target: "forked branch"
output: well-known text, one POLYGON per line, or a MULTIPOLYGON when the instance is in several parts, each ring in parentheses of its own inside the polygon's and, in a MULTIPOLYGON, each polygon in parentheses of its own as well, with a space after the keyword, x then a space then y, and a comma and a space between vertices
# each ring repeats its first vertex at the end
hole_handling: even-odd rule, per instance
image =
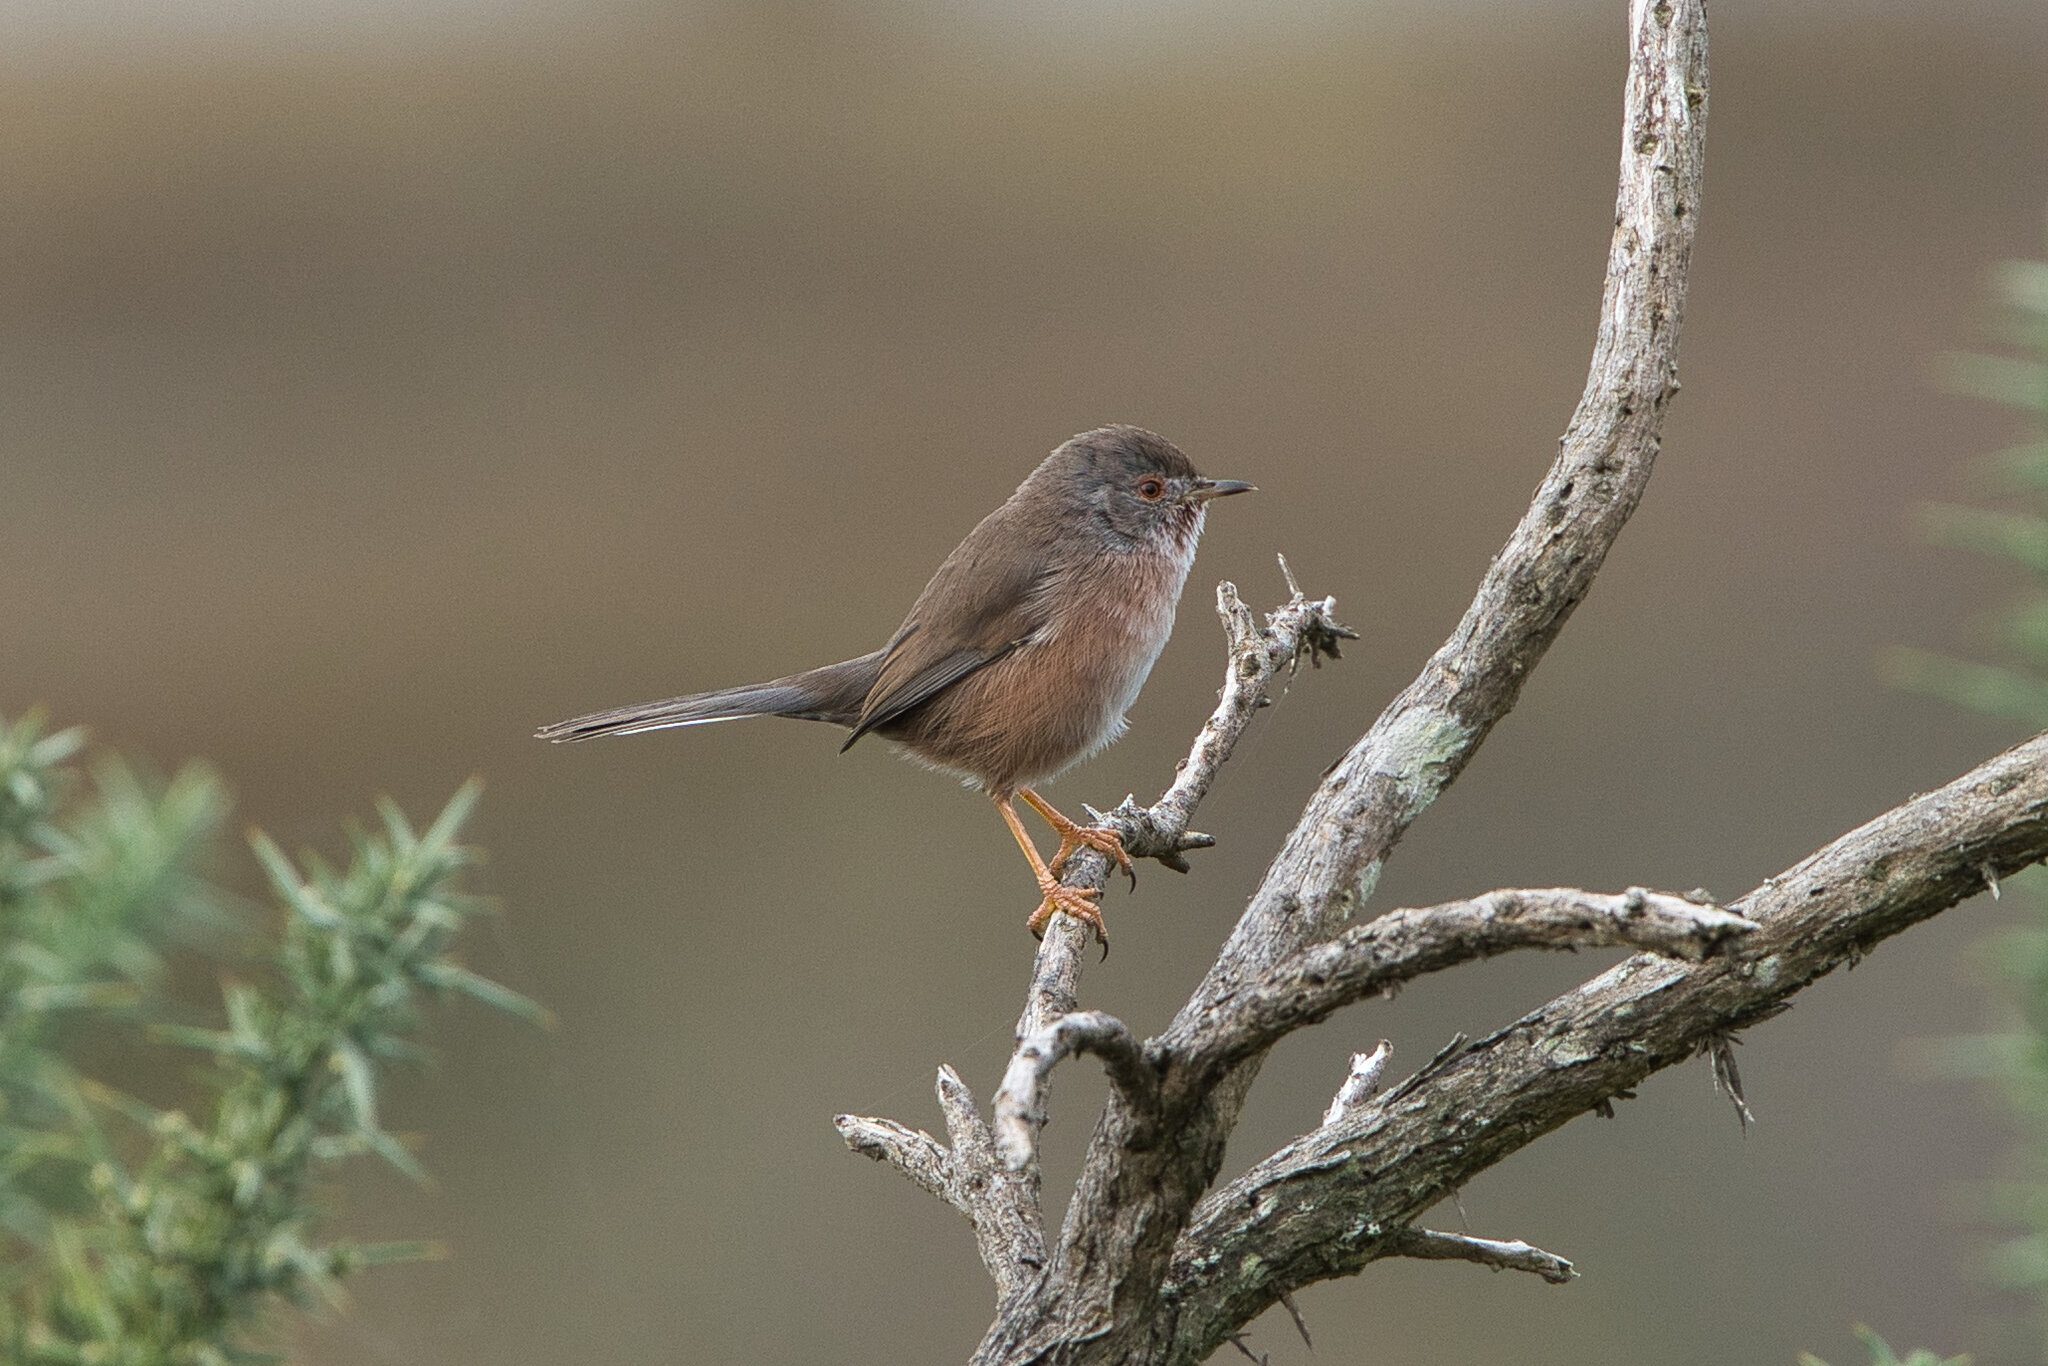
POLYGON ((926 1192, 948 1202, 971 1217, 973 1210, 951 1178, 952 1154, 931 1135, 890 1120, 842 1114, 833 1122, 851 1150, 894 1167, 926 1192))
MULTIPOLYGON (((1419 1229, 1415 1221, 1483 1168, 1664 1068, 1709 1051, 1732 1086, 1731 1033, 1767 1018, 1814 978, 2048 853, 2048 737, 2031 742, 1849 834, 1725 909, 1652 892, 1509 891, 1358 923, 1386 860, 1410 826, 1462 772, 1580 603, 1647 485, 1677 380, 1677 346, 1703 178, 1708 56, 1704 0, 1632 0, 1618 190, 1601 313, 1586 385, 1549 470, 1450 637, 1317 786, 1216 961, 1164 1035, 1142 1044, 1117 1020, 1077 1008, 1085 932, 1056 916, 1039 951, 993 1126, 985 1125, 956 1075, 940 1077, 951 1145, 886 1121, 841 1118, 841 1133, 968 1213, 1001 1296, 996 1319, 973 1359, 984 1366, 1176 1366, 1201 1360, 1294 1290, 1392 1256, 1461 1260, 1569 1280, 1571 1264, 1532 1245, 1419 1229), (1511 949, 1602 944, 1649 950, 1475 1044, 1462 1037, 1392 1091, 1373 1096, 1388 1050, 1361 1055, 1320 1126, 1213 1193, 1224 1149, 1264 1055, 1284 1035, 1424 973, 1511 949), (1058 1238, 1045 1237, 1036 1155, 1053 1067, 1080 1051, 1102 1057, 1113 1082, 1058 1238)), ((1217 595, 1230 649, 1220 701, 1168 791, 1149 808, 1127 802, 1103 817, 1132 853, 1184 868, 1183 853, 1211 841, 1188 828, 1193 813, 1281 670, 1333 653, 1345 637, 1329 602, 1294 596, 1260 628, 1227 583, 1217 595)), ((1068 864, 1069 883, 1101 887, 1107 862, 1091 849, 1068 864)))
POLYGON ((1045 1122, 1042 1103, 1046 1081, 1058 1061, 1085 1052, 1102 1058, 1116 1095, 1136 1115, 1156 1122, 1159 1108, 1158 1068, 1122 1021, 1102 1012, 1079 1012, 1063 1016, 1019 1042, 994 1105, 995 1150, 1007 1170, 1019 1173, 1036 1161, 1036 1135, 1045 1122))
MULTIPOLYGON (((1357 636, 1336 619, 1333 599, 1308 599, 1282 561, 1291 597, 1259 623, 1230 582, 1218 586, 1217 609, 1227 637, 1226 665, 1217 703, 1165 793, 1149 808, 1128 799, 1100 821, 1118 830, 1129 853, 1183 868, 1182 854, 1214 842, 1189 828, 1194 812, 1258 711, 1272 700, 1273 684, 1284 673, 1339 657, 1342 642, 1357 636)), ((989 1127, 981 1121, 966 1085, 950 1067, 940 1068, 937 1094, 954 1144, 950 1148, 893 1121, 842 1115, 834 1122, 852 1149, 892 1165, 969 1214, 985 1264, 1003 1296, 1038 1283, 1046 1257, 1038 1168, 1027 1160, 1014 1169, 998 1157, 989 1127)), ((1039 1071, 1036 1059, 1047 1030, 1074 1012, 1087 935, 1075 921, 1056 915, 1036 955, 1011 1071, 1022 1065, 1031 1085, 1013 1093, 1010 1146, 1015 1153, 1032 1152, 1042 1120, 1048 1071, 1039 1071)), ((1099 852, 1083 847, 1064 870, 1067 885, 1102 887, 1110 864, 1099 852)))
POLYGON ((1792 995, 1885 940, 2048 856, 2048 735, 2018 746, 1936 791, 1906 802, 1843 836, 1735 902, 1757 925, 1729 953, 1694 964, 1637 956, 1485 1038, 1455 1049, 1418 1084, 1404 1086, 1295 1141, 1204 1200, 1179 1245, 1165 1295, 1182 1309, 1161 1360, 1195 1362, 1251 1316, 1307 1283, 1356 1272, 1389 1252, 1386 1239, 1490 1166, 1568 1121, 1631 1089, 1652 1072, 1693 1059, 1710 1041, 1778 1014, 1792 995))
MULTIPOLYGON (((1228 1015, 1240 992, 1301 949, 1331 936, 1360 914, 1386 858, 1412 823, 1463 770, 1584 597, 1646 486, 1658 452, 1664 411, 1677 389, 1677 345, 1703 177, 1707 78, 1704 0, 1633 0, 1618 189, 1600 321, 1585 389, 1550 468, 1453 634, 1318 786, 1210 971, 1173 1024, 1183 1038, 1228 1015)), ((980 1363, 1151 1361, 1174 1348, 1166 1334, 1163 1292, 1177 1239, 1221 1165, 1223 1152, 1263 1055, 1253 1052, 1212 1085, 1164 1145, 1134 1142, 1139 1122, 1113 1099, 1098 1124, 1041 1292, 1006 1305, 974 1358, 980 1363)))
POLYGON ((1176 1073, 1177 1103, 1196 1101, 1231 1066, 1261 1053, 1289 1033, 1322 1020, 1341 1007, 1386 992, 1421 975, 1517 949, 1569 950, 1620 945, 1694 961, 1727 949, 1758 927, 1741 916, 1675 896, 1635 888, 1609 896, 1568 889, 1506 890, 1422 909, 1396 910, 1300 952, 1249 983, 1225 1004, 1190 1022, 1185 1016, 1161 1039, 1161 1049, 1176 1073))

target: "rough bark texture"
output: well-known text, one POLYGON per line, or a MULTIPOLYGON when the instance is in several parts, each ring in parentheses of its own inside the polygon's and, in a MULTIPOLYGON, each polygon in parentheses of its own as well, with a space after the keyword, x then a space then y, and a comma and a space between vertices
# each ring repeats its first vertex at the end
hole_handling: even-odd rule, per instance
POLYGON ((1565 1284, 1578 1275, 1571 1262, 1520 1240, 1497 1240, 1409 1227, 1387 1239, 1387 1254, 1426 1260, 1464 1260, 1499 1270, 1524 1270, 1555 1284, 1565 1284))
POLYGON ((1204 1201, 1182 1239, 1156 1324, 1171 1341, 1136 1360, 1197 1362, 1250 1317, 1301 1285, 1354 1272, 1389 1252, 1384 1240, 1485 1168, 1577 1116, 1627 1092, 1650 1073, 1697 1056, 1732 1031, 1772 1017, 1795 992, 1879 943, 2048 855, 2048 737, 2037 737, 1936 791, 1895 808, 1767 881, 1733 904, 1759 925, 1727 955, 1689 966, 1639 955, 1482 1040, 1460 1045, 1409 1082, 1280 1151, 1204 1201))
MULTIPOLYGON (((1407 828, 1457 774, 1518 696, 1524 681, 1579 602, 1641 495, 1655 461, 1664 407, 1676 389, 1676 348, 1703 167, 1707 79, 1705 17, 1701 0, 1638 0, 1633 7, 1619 186, 1600 325, 1584 395, 1532 504, 1489 570, 1460 625, 1419 676, 1323 780, 1204 983, 1175 1024, 1194 1028, 1254 977, 1348 921, 1375 884, 1380 866, 1407 828)), ((1142 1360, 1155 1342, 1161 1288, 1178 1236, 1221 1164, 1224 1145, 1259 1064, 1247 1059, 1166 1141, 1135 1148, 1132 1116, 1112 1102, 1101 1120, 1043 1284, 1006 1304, 975 1359, 979 1362, 1142 1360)))
MULTIPOLYGON (((851 1149, 890 1164, 967 1215, 1002 1304, 1038 1292, 1047 1260, 1038 1165, 1028 1158, 1043 1120, 1050 1066, 1038 1069, 1031 1055, 1058 1045, 1060 1023, 1074 1014, 1080 972, 1088 957, 1088 932, 1070 917, 1055 916, 1038 951, 1018 1028, 1019 1050, 1010 1067, 1029 1079, 1031 1094, 1000 1119, 1022 1159, 1016 1167, 999 1157, 991 1129, 981 1118, 970 1090, 951 1067, 940 1067, 937 1087, 952 1146, 892 1121, 841 1114, 834 1123, 851 1149)), ((1259 626, 1230 583, 1219 585, 1216 606, 1227 636, 1226 668, 1217 706, 1202 728, 1164 796, 1147 808, 1128 798, 1099 822, 1119 831, 1129 854, 1185 871, 1184 853, 1214 844, 1210 837, 1188 829, 1193 813, 1281 674, 1339 657, 1342 642, 1356 636, 1336 620, 1333 600, 1308 600, 1281 561, 1292 596, 1259 626)), ((1084 847, 1069 861, 1063 879, 1070 885, 1102 886, 1110 864, 1099 852, 1084 847)), ((1098 1016, 1106 1037, 1125 1028, 1109 1017, 1098 1016)))
POLYGON ((1020 1040, 994 1104, 996 1151, 1009 1172, 1023 1172, 1036 1162, 1035 1142, 1044 1123, 1043 1094, 1052 1070, 1062 1059, 1086 1052, 1101 1057, 1122 1104, 1141 1125, 1156 1123, 1160 1114, 1159 1078, 1152 1061, 1122 1021, 1101 1012, 1076 1012, 1062 1016, 1043 1029, 1020 1040))
POLYGON ((1184 1013, 1154 1050, 1172 1065, 1170 1104, 1184 1094, 1206 1094, 1232 1067, 1264 1052, 1292 1031, 1319 1022, 1341 1007, 1385 992, 1426 973, 1522 948, 1570 949, 1622 945, 1688 959, 1701 959, 1739 941, 1757 928, 1753 922, 1713 907, 1637 888, 1614 896, 1567 889, 1505 890, 1418 910, 1395 910, 1291 957, 1245 985, 1225 1002, 1197 1014, 1184 1013))
MULTIPOLYGON (((1789 995, 1883 939, 2048 855, 2048 738, 2037 739, 1851 833, 1724 909, 1649 891, 1508 890, 1350 925, 1403 833, 1463 769, 1584 596, 1648 482, 1676 377, 1676 346, 1703 173, 1707 57, 1704 0, 1633 0, 1618 199, 1600 322, 1586 388, 1552 465, 1451 637, 1317 787, 1218 959, 1164 1034, 1141 1043, 1113 1016, 1076 1010, 1086 932, 1056 916, 1037 957, 992 1130, 950 1068, 939 1077, 951 1145, 889 1121, 840 1116, 842 1135, 967 1214, 998 1290, 997 1315, 973 1359, 981 1365, 1199 1362, 1293 1290, 1391 1256, 1470 1261, 1569 1281, 1570 1262, 1523 1242, 1422 1230, 1413 1221, 1481 1170, 1588 1109, 1604 1109, 1648 1073, 1706 1053, 1741 1109, 1730 1033, 1782 1010, 1789 995), (1284 1035, 1406 980, 1496 952, 1620 943, 1649 951, 1475 1044, 1460 1037, 1413 1076, 1374 1098, 1389 1049, 1358 1056, 1323 1124, 1212 1194, 1224 1147, 1265 1052, 1284 1035), (1036 1147, 1056 1065, 1086 1053, 1102 1059, 1113 1082, 1058 1238, 1044 1230, 1036 1147)), ((1328 600, 1309 601, 1289 579, 1293 597, 1258 627, 1227 583, 1218 594, 1230 650, 1220 701, 1168 791, 1149 808, 1127 801, 1104 817, 1132 853, 1185 871, 1184 852, 1213 842, 1188 828, 1195 809, 1282 670, 1333 655, 1346 633, 1328 600)), ((1108 863, 1088 850, 1067 867, 1069 884, 1101 886, 1108 863)))

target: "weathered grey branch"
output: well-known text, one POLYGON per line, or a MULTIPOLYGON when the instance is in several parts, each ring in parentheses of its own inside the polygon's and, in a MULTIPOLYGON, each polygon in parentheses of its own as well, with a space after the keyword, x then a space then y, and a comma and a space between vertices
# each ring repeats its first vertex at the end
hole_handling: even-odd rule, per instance
POLYGON ((1570 1261, 1520 1240, 1502 1241, 1411 1227, 1393 1234, 1384 1245, 1384 1255, 1430 1260, 1465 1260, 1500 1270, 1517 1270, 1532 1273, 1553 1284, 1567 1284, 1579 1274, 1570 1261))
MULTIPOLYGON (((1395 702, 1322 780, 1215 964, 1175 1023, 1194 1031, 1275 964, 1341 928, 1370 894, 1384 857, 1480 747, 1585 594, 1652 474, 1666 404, 1677 389, 1677 340, 1704 171, 1706 100, 1705 0, 1633 0, 1620 174, 1604 299, 1585 391, 1548 473, 1451 637, 1395 702)), ((1043 1288, 988 1329, 976 1362, 1031 1362, 1058 1351, 1072 1360, 1144 1360, 1159 1347, 1160 1292, 1176 1241, 1200 1193, 1213 1180, 1261 1057, 1253 1054, 1210 1091, 1186 1121, 1170 1125, 1175 1143, 1135 1146, 1133 1117, 1112 1101, 1099 1122, 1043 1288), (1075 1355, 1075 1325, 1088 1325, 1085 1352, 1075 1355)))
POLYGON ((1583 395, 1530 506, 1491 565, 1458 627, 1416 678, 1324 778, 1274 865, 1290 875, 1263 884, 1191 1006, 1199 1010, 1246 979, 1345 923, 1369 897, 1384 861, 1410 825, 1458 775, 1497 722, 1512 708, 1525 681, 1583 598, 1647 485, 1659 448, 1664 410, 1677 389, 1677 346, 1703 174, 1707 79, 1706 17, 1702 0, 1634 0, 1617 204, 1598 332, 1583 395))
POLYGON ((1847 834, 1736 902, 1759 926, 1729 953, 1694 965, 1638 955, 1494 1034, 1457 1050, 1417 1086, 1405 1086, 1294 1142, 1203 1201, 1178 1248, 1165 1292, 1174 1340, 1135 1360, 1198 1362, 1228 1333, 1286 1293, 1317 1280, 1352 1273, 1386 1252, 1385 1240, 1486 1168, 1580 1114, 1630 1090, 1650 1073, 1694 1057, 1713 1040, 1782 1012, 1788 997, 1876 944, 2048 856, 2048 735, 2009 751, 1933 793, 1913 799, 1847 834))
MULTIPOLYGON (((1289 570, 1290 600, 1269 614, 1262 629, 1231 582, 1218 586, 1216 606, 1227 637, 1226 671, 1217 706, 1202 727, 1169 787, 1151 807, 1140 807, 1129 797, 1109 813, 1092 813, 1102 825, 1117 830, 1132 858, 1153 858, 1185 871, 1184 852, 1213 844, 1213 838, 1189 830, 1191 818, 1258 710, 1269 702, 1273 679, 1284 669, 1292 672, 1304 658, 1317 667, 1324 658, 1340 658, 1341 642, 1357 635, 1336 620, 1334 598, 1308 600, 1295 585, 1289 570)), ((1055 916, 1037 953, 1017 1036, 1024 1039, 1076 1009, 1079 977, 1088 941, 1086 929, 1069 917, 1055 916)), ((1083 848, 1069 861, 1062 880, 1069 886, 1103 888, 1110 864, 1100 852, 1083 848)))
POLYGON ((1621 894, 1598 894, 1568 889, 1506 890, 1421 909, 1397 910, 1302 951, 1248 983, 1226 1002, 1192 1019, 1184 1013, 1158 1044, 1172 1073, 1175 1104, 1197 1102, 1226 1069, 1260 1053, 1292 1031, 1319 1022, 1339 1008, 1385 992, 1420 975, 1521 948, 1563 950, 1622 945, 1694 961, 1722 951, 1758 927, 1746 918, 1675 896, 1633 888, 1621 894))
POLYGON ((929 1134, 886 1119, 840 1114, 834 1125, 852 1150, 894 1167, 920 1187, 962 1211, 974 1229, 981 1258, 1002 1296, 1030 1281, 1045 1261, 1042 1226, 1016 1217, 1022 1203, 1010 1188, 1028 1178, 1005 1171, 998 1161, 989 1127, 981 1118, 972 1093, 953 1068, 939 1067, 935 1089, 951 1142, 948 1148, 929 1134))
MULTIPOLYGON (((1129 853, 1185 869, 1181 854, 1214 841, 1188 828, 1194 812, 1258 710, 1269 702, 1273 680, 1281 671, 1339 656, 1342 642, 1357 635, 1336 620, 1334 599, 1307 599, 1282 560, 1291 599, 1269 615, 1261 628, 1228 581, 1217 588, 1217 609, 1227 636, 1226 670, 1218 701, 1166 791, 1152 807, 1140 807, 1130 798, 1100 819, 1120 832, 1129 853)), ((1034 1162, 1014 1171, 1000 1160, 965 1085, 951 1068, 940 1069, 939 1097, 954 1145, 947 1154, 949 1187, 936 1193, 966 1210, 975 1228, 979 1249, 1003 1297, 1038 1282, 1045 1259, 1039 1170, 1034 1162), (954 1196, 965 1189, 975 1197, 965 1206, 954 1196)), ((1088 935, 1071 917, 1054 916, 1036 956, 1017 1037, 1028 1041, 1074 1010, 1088 935)), ((916 1133, 890 1121, 841 1116, 837 1122, 850 1147, 893 1163, 914 1179, 931 1165, 921 1150, 885 1142, 884 1135, 916 1133), (899 1149, 915 1162, 895 1161, 899 1149)), ((1064 878, 1069 885, 1103 887, 1109 865, 1106 857, 1083 848, 1068 863, 1064 878)), ((1045 1094, 1041 1077, 1036 1101, 1025 1109, 1026 1151, 1034 1146, 1045 1094)))
MULTIPOLYGON (((1394 1256, 1465 1260, 1567 1280, 1572 1264, 1530 1245, 1416 1228, 1415 1221, 1480 1171, 1583 1112, 1605 1108, 1651 1072, 1705 1052, 1746 1117, 1731 1049, 1735 1031, 1769 1017, 1809 982, 1881 941, 2048 854, 2048 737, 2039 738, 1847 835, 1727 909, 1652 893, 1506 892, 1348 927, 1403 833, 1465 767, 1581 600, 1647 484, 1676 377, 1676 348, 1702 180, 1707 78, 1704 0, 1632 0, 1621 169, 1601 317, 1586 387, 1549 471, 1451 637, 1319 785, 1211 970, 1161 1038, 1141 1044, 1111 1017, 1076 1011, 1086 932, 1056 916, 1039 953, 992 1129, 949 1068, 939 1081, 952 1146, 886 1121, 841 1119, 843 1134, 968 1213, 1000 1293, 998 1316, 974 1357, 982 1366, 1179 1366, 1201 1360, 1293 1290, 1394 1256), (1358 1056, 1321 1126, 1212 1193, 1224 1147, 1266 1050, 1285 1034, 1421 973, 1508 949, 1600 944, 1651 948, 1476 1044, 1461 1035, 1401 1085, 1373 1097, 1389 1048, 1358 1056), (1113 1083, 1058 1240, 1046 1246, 1035 1157, 1051 1070, 1077 1051, 1103 1056, 1113 1083)), ((1149 809, 1127 801, 1105 817, 1132 853, 1184 869, 1181 853, 1210 842, 1187 824, 1281 668, 1334 651, 1347 632, 1299 592, 1260 629, 1228 583, 1218 591, 1231 657, 1219 703, 1170 789, 1149 809)), ((1067 866, 1070 884, 1101 887, 1108 862, 1090 850, 1067 866)))
MULTIPOLYGON (((1130 797, 1109 813, 1091 813, 1117 831, 1132 857, 1152 857, 1173 864, 1184 851, 1214 842, 1189 830, 1190 819, 1259 709, 1268 703, 1274 678, 1284 669, 1292 672, 1305 657, 1315 667, 1325 658, 1340 658, 1341 642, 1357 636, 1336 620, 1334 598, 1308 600, 1294 584, 1289 570, 1290 600, 1268 615, 1261 629, 1231 583, 1223 582, 1217 589, 1217 610, 1227 637, 1226 669, 1217 705, 1202 727, 1169 787, 1150 808, 1138 807, 1130 797)), ((1089 932, 1073 918, 1055 915, 1036 954, 1016 1035, 1026 1041, 1077 1008, 1079 978, 1085 958, 1089 932)), ((1096 850, 1084 848, 1067 864, 1063 879, 1068 886, 1104 887, 1111 863, 1096 850)), ((1007 1217, 1044 1228, 1036 1165, 1026 1167, 1026 1180, 1004 1188, 1020 1203, 1007 1217)), ((1133 1112, 1132 1127, 1141 1140, 1148 1120, 1133 1112)), ((1029 1147, 1034 1147, 1041 1118, 1032 1120, 1029 1147)))
POLYGON ((931 1135, 890 1120, 843 1114, 835 1117, 834 1126, 853 1151, 890 1165, 928 1192, 972 1216, 972 1208, 955 1189, 950 1174, 951 1153, 931 1135))
POLYGON ((1037 1172, 1017 1173, 1004 1168, 997 1159, 993 1137, 967 1085, 951 1066, 939 1067, 936 1090, 951 1142, 952 1177, 971 1207, 967 1213, 976 1233, 978 1252, 997 1287, 999 1299, 1031 1282, 1045 1262, 1044 1234, 1041 1222, 1025 1217, 1025 1211, 1035 1209, 1039 1196, 1037 1172))
POLYGON ((1008 1171, 1020 1172, 1036 1162, 1036 1136, 1046 1120, 1041 1107, 1046 1080, 1059 1061, 1085 1052, 1101 1057, 1118 1098, 1142 1121, 1156 1121, 1160 1101, 1157 1067, 1123 1022, 1103 1012, 1079 1012, 1063 1016, 1019 1042, 994 1105, 994 1135, 997 1154, 1008 1171))
MULTIPOLYGON (((1479 1171, 1585 1110, 1603 1107, 1651 1072, 1706 1051, 1739 1104, 1732 1032, 1784 1008, 1786 998, 1839 963, 2048 853, 2048 738, 2037 740, 1853 832, 1738 903, 1750 918, 1654 893, 1511 892, 1392 916, 1346 931, 1402 834, 1463 769, 1584 596, 1648 482, 1676 375, 1676 347, 1703 168, 1707 46, 1703 0, 1633 0, 1620 181, 1601 320, 1586 388, 1551 468, 1452 636, 1320 784, 1209 974, 1162 1038, 1140 1045, 1118 1021, 1075 1011, 1084 933, 1057 917, 1039 956, 993 1130, 982 1124, 963 1085, 940 1090, 954 1146, 882 1121, 842 1121, 843 1133, 970 1214, 1003 1297, 977 1362, 1178 1363, 1198 1361, 1293 1289, 1393 1256, 1465 1259, 1566 1280, 1571 1264, 1529 1245, 1416 1229, 1413 1221, 1479 1171), (1263 1053, 1284 1034, 1417 974, 1511 948, 1621 943, 1700 961, 1637 957, 1476 1044, 1460 1038, 1394 1091, 1369 1099, 1385 1051, 1363 1057, 1321 1126, 1204 1199, 1263 1053), (1045 1256, 1035 1158, 1048 1077, 1059 1059, 1085 1050, 1103 1056, 1114 1084, 1058 1241, 1045 1256)), ((1172 788, 1150 809, 1127 803, 1106 817, 1133 853, 1169 863, 1206 841, 1187 821, 1279 669, 1338 641, 1328 605, 1296 597, 1259 632, 1227 584, 1218 595, 1233 659, 1218 707, 1172 788)), ((1070 864, 1069 881, 1100 887, 1107 862, 1091 852, 1070 864)))
MULTIPOLYGON (((1319 785, 1214 966, 1175 1022, 1194 1030, 1275 965, 1340 928, 1369 896, 1383 862, 1411 823, 1463 769, 1577 606, 1638 501, 1655 462, 1665 405, 1676 390, 1676 349, 1703 172, 1707 68, 1704 0, 1633 0, 1616 218, 1599 326, 1586 388, 1550 470, 1450 639, 1319 785)), ((1042 1287, 1006 1303, 975 1356, 978 1363, 1146 1361, 1171 1348, 1174 1308, 1161 1299, 1176 1240, 1221 1164, 1223 1147, 1259 1065, 1250 1055, 1159 1143, 1136 1142, 1144 1123, 1114 1098, 1099 1122, 1042 1287)), ((1072 975, 1062 979, 1056 1014, 1071 1010, 1072 975)), ((1036 983, 1024 1034, 1044 1019, 1036 983)), ((1078 958, 1080 937, 1075 926, 1062 953, 1078 958)))

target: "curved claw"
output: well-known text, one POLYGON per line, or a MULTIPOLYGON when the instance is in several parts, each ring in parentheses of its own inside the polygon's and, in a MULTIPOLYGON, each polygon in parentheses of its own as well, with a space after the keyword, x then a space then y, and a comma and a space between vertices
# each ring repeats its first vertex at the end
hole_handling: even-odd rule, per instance
POLYGON ((1113 829, 1102 827, 1076 827, 1070 832, 1062 832, 1060 847, 1049 864, 1049 870, 1056 876, 1060 875, 1073 854, 1081 847, 1092 848, 1110 859, 1129 877, 1131 890, 1135 892, 1137 881, 1133 861, 1123 847, 1121 836, 1113 829))
POLYGON ((1104 920, 1095 899, 1101 895, 1099 889, 1070 887, 1054 884, 1044 888, 1044 898, 1040 906, 1027 921, 1027 927, 1036 939, 1042 940, 1046 928, 1055 913, 1064 913, 1079 921, 1091 930, 1102 946, 1102 960, 1106 961, 1109 948, 1109 938, 1104 920))

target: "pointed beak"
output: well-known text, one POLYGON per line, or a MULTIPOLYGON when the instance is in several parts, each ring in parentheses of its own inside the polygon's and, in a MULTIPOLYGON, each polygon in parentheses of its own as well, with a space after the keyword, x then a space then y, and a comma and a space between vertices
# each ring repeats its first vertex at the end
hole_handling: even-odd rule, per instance
POLYGON ((1248 482, 1231 480, 1212 480, 1200 477, 1185 496, 1186 501, 1201 503, 1217 498, 1247 492, 1256 491, 1256 487, 1248 482))

